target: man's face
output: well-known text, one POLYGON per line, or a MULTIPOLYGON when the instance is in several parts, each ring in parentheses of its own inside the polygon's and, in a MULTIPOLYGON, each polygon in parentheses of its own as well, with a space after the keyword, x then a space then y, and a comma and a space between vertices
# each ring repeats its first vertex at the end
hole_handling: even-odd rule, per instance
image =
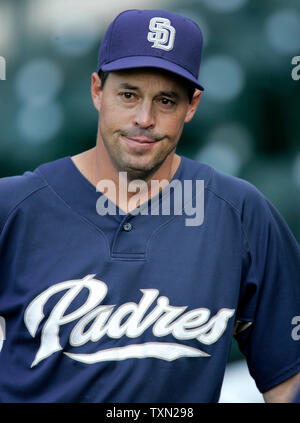
MULTIPOLYGON (((104 88, 99 90, 99 102, 97 108, 100 114, 99 125, 100 142, 102 142, 114 167, 118 171, 125 171, 136 177, 146 177, 155 171, 176 148, 183 129, 184 124, 193 118, 199 99, 196 95, 191 104, 188 99, 186 90, 172 74, 156 70, 144 69, 136 70, 114 72, 110 73, 105 83, 104 88)), ((200 97, 200 90, 197 95, 200 97)))

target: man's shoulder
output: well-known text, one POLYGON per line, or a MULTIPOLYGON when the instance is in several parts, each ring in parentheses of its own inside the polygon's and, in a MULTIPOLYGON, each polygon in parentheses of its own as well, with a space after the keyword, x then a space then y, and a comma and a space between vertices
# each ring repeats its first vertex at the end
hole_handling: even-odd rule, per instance
POLYGON ((216 200, 223 201, 241 213, 246 204, 251 205, 265 202, 266 198, 253 184, 241 178, 223 172, 207 164, 198 162, 195 160, 185 157, 187 168, 189 169, 189 173, 193 179, 204 179, 205 190, 213 195, 216 200))
POLYGON ((217 196, 225 201, 233 207, 239 212, 242 213, 245 207, 249 208, 253 208, 264 205, 267 200, 263 193, 255 186, 247 180, 232 175, 226 174, 218 170, 214 169, 214 175, 210 182, 208 189, 209 189, 217 196))
POLYGON ((7 218, 11 212, 13 210, 25 200, 33 194, 47 185, 43 178, 33 171, 27 171, 23 174, 19 175, 4 177, 0 178, 0 232, 7 218))
POLYGON ((3 208, 9 208, 9 206, 17 204, 22 201, 36 191, 49 185, 46 177, 48 173, 53 174, 60 170, 64 171, 69 160, 69 156, 68 156, 40 164, 33 170, 26 171, 21 175, 9 176, 0 178, 0 213, 3 208))

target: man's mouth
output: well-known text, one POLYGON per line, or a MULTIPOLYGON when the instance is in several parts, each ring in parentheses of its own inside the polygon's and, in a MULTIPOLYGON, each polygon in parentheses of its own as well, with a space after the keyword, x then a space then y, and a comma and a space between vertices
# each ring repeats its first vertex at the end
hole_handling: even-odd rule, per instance
POLYGON ((130 146, 142 148, 151 148, 159 141, 151 139, 144 137, 129 137, 122 135, 122 139, 130 146))
POLYGON ((127 138, 136 142, 143 143, 152 143, 157 141, 144 137, 129 137, 127 138))

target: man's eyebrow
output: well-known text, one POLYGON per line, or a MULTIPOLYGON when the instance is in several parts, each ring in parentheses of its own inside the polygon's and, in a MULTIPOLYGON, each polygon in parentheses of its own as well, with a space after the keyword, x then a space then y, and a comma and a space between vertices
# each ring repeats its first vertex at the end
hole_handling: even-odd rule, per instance
POLYGON ((163 96, 177 99, 179 98, 179 94, 177 92, 173 91, 160 91, 158 94, 158 96, 163 96))
POLYGON ((120 88, 132 90, 139 90, 139 87, 133 86, 127 83, 121 83, 120 86, 120 88))
MULTIPOLYGON (((179 98, 179 94, 177 92, 173 91, 161 91, 157 93, 157 96, 161 96, 168 97, 172 98, 177 99, 179 98)), ((135 90, 137 91, 141 89, 140 88, 136 86, 134 86, 128 83, 124 82, 125 83, 120 83, 120 88, 124 89, 135 90)))

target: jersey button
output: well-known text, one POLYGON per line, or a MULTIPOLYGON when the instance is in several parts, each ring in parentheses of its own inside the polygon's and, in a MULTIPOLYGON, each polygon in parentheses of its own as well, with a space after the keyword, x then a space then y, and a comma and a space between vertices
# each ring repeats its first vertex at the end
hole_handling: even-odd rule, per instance
POLYGON ((128 222, 127 222, 123 224, 123 230, 126 231, 130 231, 132 229, 132 225, 128 222))

